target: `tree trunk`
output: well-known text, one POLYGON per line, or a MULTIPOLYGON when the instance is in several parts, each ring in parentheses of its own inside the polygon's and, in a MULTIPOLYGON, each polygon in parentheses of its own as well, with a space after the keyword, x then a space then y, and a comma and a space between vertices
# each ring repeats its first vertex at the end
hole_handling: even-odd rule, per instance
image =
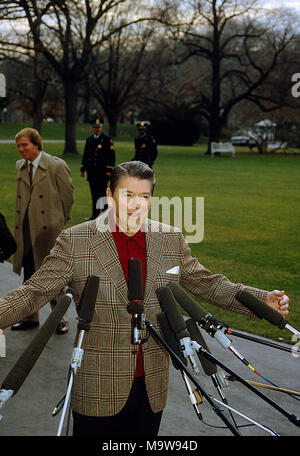
POLYGON ((117 116, 115 115, 110 115, 109 117, 108 115, 109 131, 109 136, 113 138, 115 138, 117 135, 117 116))
POLYGON ((35 100, 33 112, 33 128, 36 129, 41 135, 42 123, 43 116, 42 111, 43 99, 41 98, 39 98, 35 100))
POLYGON ((206 153, 206 155, 211 155, 211 143, 214 142, 219 142, 221 137, 222 126, 220 121, 221 120, 215 117, 210 118, 209 126, 209 130, 208 147, 206 153))
POLYGON ((65 101, 65 146, 64 150, 63 155, 71 154, 76 156, 78 153, 76 142, 76 115, 77 89, 76 82, 68 80, 64 81, 65 101))

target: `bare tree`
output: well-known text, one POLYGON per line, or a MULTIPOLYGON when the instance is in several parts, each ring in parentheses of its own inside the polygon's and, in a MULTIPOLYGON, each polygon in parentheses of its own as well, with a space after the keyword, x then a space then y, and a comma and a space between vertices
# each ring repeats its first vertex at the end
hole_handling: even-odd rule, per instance
POLYGON ((153 28, 138 24, 139 26, 130 27, 120 30, 109 38, 103 49, 101 49, 99 54, 94 55, 92 68, 94 73, 93 95, 98 101, 108 120, 109 126, 109 134, 116 137, 117 129, 117 122, 121 114, 132 107, 135 107, 137 100, 144 91, 148 89, 147 84, 148 65, 147 48, 153 34, 153 28))
POLYGON ((193 109, 200 113, 207 120, 209 127, 209 147, 207 153, 210 153, 210 143, 220 140, 222 129, 226 124, 230 113, 237 104, 244 100, 249 100, 266 110, 281 107, 283 102, 258 90, 269 78, 281 62, 281 57, 290 44, 293 38, 292 28, 289 22, 284 23, 284 17, 282 13, 280 22, 274 20, 273 16, 266 17, 261 8, 259 17, 255 8, 259 6, 256 0, 246 2, 234 0, 192 0, 188 2, 181 2, 181 11, 189 11, 186 15, 185 25, 177 13, 177 19, 170 20, 169 24, 178 29, 185 50, 177 62, 197 58, 199 70, 199 82, 197 94, 194 99, 193 109))
POLYGON ((14 45, 14 48, 19 47, 30 49, 42 54, 52 66, 61 79, 64 88, 65 110, 65 153, 77 154, 75 125, 78 117, 77 110, 78 84, 86 78, 90 72, 91 52, 101 46, 116 33, 131 24, 148 19, 145 8, 143 18, 138 12, 139 3, 135 0, 104 0, 97 2, 90 0, 51 0, 47 1, 37 0, 17 0, 15 1, 2 1, 0 8, 0 15, 8 20, 13 24, 17 21, 22 21, 31 35, 33 44, 29 46, 20 42, 14 45), (112 14, 118 10, 119 14, 112 14))

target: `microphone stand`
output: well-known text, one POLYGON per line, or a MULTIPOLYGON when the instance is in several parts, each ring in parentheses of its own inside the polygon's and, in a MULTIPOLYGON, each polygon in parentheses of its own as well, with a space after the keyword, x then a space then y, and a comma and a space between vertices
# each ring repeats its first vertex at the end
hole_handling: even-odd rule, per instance
POLYGON ((227 371, 230 375, 239 381, 245 386, 264 400, 272 406, 286 417, 294 424, 298 427, 300 427, 300 419, 295 415, 290 413, 284 409, 278 404, 257 389, 229 368, 224 365, 223 363, 218 360, 195 341, 192 341, 192 346, 204 356, 209 360, 217 364, 222 368, 227 371))
POLYGON ((277 349, 291 353, 292 353, 292 349, 276 343, 266 340, 261 339, 252 335, 245 334, 237 330, 233 329, 227 327, 224 332, 227 334, 245 339, 251 341, 271 347, 277 349))
POLYGON ((158 332, 155 327, 152 323, 145 319, 145 324, 150 333, 157 339, 161 342, 168 352, 176 361, 179 366, 184 372, 186 376, 194 383, 201 394, 208 402, 211 406, 213 410, 221 419, 226 425, 233 434, 235 436, 241 436, 241 434, 235 426, 231 422, 226 416, 220 407, 216 405, 215 401, 205 391, 199 383, 189 371, 181 360, 176 354, 168 345, 158 332))
MULTIPOLYGON (((61 399, 52 412, 52 416, 54 416, 60 411, 63 405, 63 410, 57 433, 57 436, 60 436, 66 412, 71 395, 75 375, 82 362, 84 351, 81 347, 85 333, 90 330, 90 324, 93 318, 99 285, 99 276, 89 276, 88 278, 78 306, 78 316, 77 335, 78 333, 77 346, 74 348, 71 360, 71 364, 69 370, 69 380, 66 395, 61 399)), ((66 434, 68 436, 69 421, 71 409, 71 402, 70 404, 66 434)))
MULTIPOLYGON (((67 389, 65 396, 62 398, 52 412, 52 416, 56 416, 60 411, 63 406, 62 413, 57 433, 57 436, 60 436, 65 418, 66 413, 67 409, 70 399, 73 385, 75 376, 77 372, 78 368, 80 368, 84 353, 84 350, 81 348, 84 336, 86 331, 88 331, 88 327, 87 329, 80 329, 77 344, 73 351, 69 371, 69 377, 67 389)), ((68 435, 68 429, 69 423, 67 423, 67 428, 66 435, 68 435)), ((79 321, 78 326, 80 328, 80 317, 77 317, 79 321)), ((85 320, 84 324, 90 326, 85 320)))

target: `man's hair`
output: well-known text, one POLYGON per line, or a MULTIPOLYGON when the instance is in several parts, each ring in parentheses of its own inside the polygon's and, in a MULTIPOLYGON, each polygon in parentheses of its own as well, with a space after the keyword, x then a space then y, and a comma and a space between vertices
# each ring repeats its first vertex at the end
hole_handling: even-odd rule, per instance
POLYGON ((41 137, 38 131, 32 128, 31 128, 28 127, 23 129, 16 134, 15 139, 16 140, 23 136, 25 136, 29 138, 30 142, 38 146, 38 148, 41 152, 42 148, 42 142, 41 137))
POLYGON ((110 179, 110 189, 113 194, 119 182, 122 177, 132 177, 137 178, 143 180, 149 180, 152 185, 152 194, 153 194, 156 181, 154 172, 148 165, 143 162, 139 161, 131 161, 129 162, 125 162, 115 166, 112 172, 110 179))

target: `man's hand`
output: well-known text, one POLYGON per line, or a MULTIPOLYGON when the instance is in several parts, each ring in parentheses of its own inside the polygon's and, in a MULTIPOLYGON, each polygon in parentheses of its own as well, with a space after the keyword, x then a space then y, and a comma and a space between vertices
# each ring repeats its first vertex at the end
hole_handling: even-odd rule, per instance
POLYGON ((267 296, 266 303, 284 316, 288 314, 289 312, 288 308, 289 306, 289 297, 286 295, 284 290, 278 291, 280 290, 274 290, 270 292, 268 292, 267 296))

